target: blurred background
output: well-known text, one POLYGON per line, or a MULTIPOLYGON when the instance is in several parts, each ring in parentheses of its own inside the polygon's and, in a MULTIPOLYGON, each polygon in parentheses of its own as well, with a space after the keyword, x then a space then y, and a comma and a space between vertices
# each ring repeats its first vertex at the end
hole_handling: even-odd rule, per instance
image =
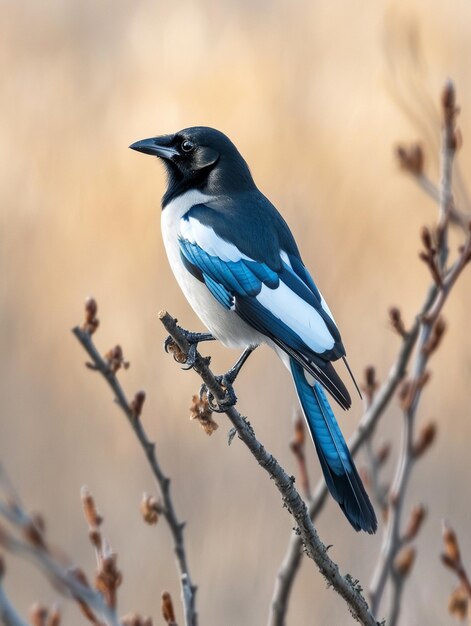
MULTIPOLYGON (((142 388, 148 393, 143 419, 172 482, 178 514, 188 521, 186 536, 202 625, 265 624, 275 576, 293 525, 274 487, 237 439, 227 448, 228 421, 219 416, 220 429, 210 438, 188 416, 189 401, 200 385, 195 373, 184 373, 162 350, 164 334, 156 313, 165 307, 190 329, 202 329, 170 274, 160 235, 160 200, 166 181, 158 162, 126 148, 137 139, 203 123, 226 131, 245 156, 260 187, 286 217, 342 331, 351 365, 360 380, 365 366, 373 363, 383 380, 401 343, 388 327, 387 307, 399 305, 407 322, 419 308, 430 275, 418 258, 420 226, 434 222, 437 208, 396 165, 392 150, 399 141, 423 140, 427 155, 426 172, 436 178, 439 123, 435 111, 443 81, 450 75, 457 85, 464 145, 459 156, 465 179, 471 164, 470 4, 464 0, 346 1, 289 2, 121 0, 1 0, 0 9, 1 363, 0 456, 28 506, 46 516, 49 537, 90 573, 95 565, 81 510, 79 487, 89 485, 105 518, 105 529, 124 573, 119 612, 137 611, 160 618, 160 591, 169 589, 178 605, 179 589, 167 527, 146 527, 138 511, 142 492, 155 490, 145 459, 103 380, 84 368, 85 355, 69 330, 82 321, 85 296, 96 296, 101 324, 95 339, 103 353, 119 341, 132 367, 119 375, 129 395, 142 388)), ((450 330, 432 363, 433 377, 420 406, 419 425, 433 418, 439 425, 438 441, 413 473, 407 504, 425 503, 430 513, 418 541, 418 558, 405 593, 402 623, 448 624, 447 598, 456 581, 439 563, 442 518, 448 518, 459 532, 465 562, 471 564, 469 445, 471 430, 468 395, 471 369, 469 321, 471 274, 462 278, 445 311, 450 330)), ((237 383, 240 411, 249 415, 259 437, 292 474, 297 468, 289 448, 295 399, 289 376, 272 353, 262 348, 253 356, 237 383)), ((343 571, 351 572, 367 589, 380 544, 382 525, 374 538, 353 532, 336 505, 330 500, 318 522, 319 533, 343 571)), ((305 562, 294 589, 288 623, 338 625, 352 622, 343 602, 332 592, 311 563, 305 562)), ((33 600, 51 603, 58 595, 30 566, 8 557, 5 589, 24 613, 33 600)), ((376 441, 392 440, 396 454, 402 418, 395 402, 382 421, 376 441)), ((361 417, 362 403, 356 398, 351 412, 338 415, 344 433, 349 436, 361 417)), ((211 344, 215 371, 223 372, 238 355, 211 344)), ((63 604, 67 625, 84 622, 73 604, 63 604)), ((310 479, 316 481, 321 472, 315 455, 309 450, 310 479)))

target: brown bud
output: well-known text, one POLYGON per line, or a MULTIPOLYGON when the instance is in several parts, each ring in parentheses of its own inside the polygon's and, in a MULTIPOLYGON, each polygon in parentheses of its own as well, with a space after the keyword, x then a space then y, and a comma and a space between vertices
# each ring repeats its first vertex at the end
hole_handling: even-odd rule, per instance
POLYGON ((416 537, 425 519, 426 515, 426 508, 422 505, 417 505, 412 509, 407 528, 404 534, 404 541, 410 541, 416 537))
POLYGON ((411 380, 406 380, 400 385, 398 393, 399 401, 401 408, 405 411, 409 410, 411 404, 412 396, 414 390, 413 385, 411 380))
POLYGON ((436 437, 437 431, 437 427, 434 422, 430 422, 422 427, 420 431, 416 441, 413 446, 412 453, 414 458, 418 458, 424 454, 432 444, 436 437))
POLYGON ((438 348, 446 330, 446 323, 441 315, 435 323, 433 327, 428 340, 422 348, 425 354, 430 355, 438 348))
POLYGON ((431 372, 428 370, 426 370, 416 378, 414 382, 415 383, 415 387, 417 391, 423 389, 429 381, 431 377, 431 372))
POLYGON ((91 335, 95 332, 99 325, 99 321, 97 317, 96 317, 98 309, 97 303, 95 299, 90 297, 85 300, 85 320, 82 329, 86 332, 91 335))
POLYGON ((102 537, 100 531, 96 529, 92 529, 89 533, 89 537, 91 544, 97 549, 95 550, 101 551, 102 545, 102 537))
POLYGON ((378 466, 380 467, 384 465, 389 457, 391 450, 391 444, 388 442, 384 442, 379 448, 376 454, 376 458, 378 466))
POLYGON ((138 391, 135 395, 131 403, 131 410, 133 415, 135 419, 139 418, 142 412, 142 410, 146 397, 145 391, 138 391))
MULTIPOLYGON (((441 99, 444 124, 453 128, 456 120, 456 116, 458 112, 458 109, 456 105, 456 94, 454 85, 451 80, 447 80, 443 89, 441 99)), ((456 145, 453 141, 453 144, 448 146, 450 149, 456 149, 456 145)))
POLYGON ((449 598, 448 603, 448 610, 451 615, 460 620, 465 620, 468 614, 469 597, 466 591, 462 585, 459 585, 452 593, 449 598))
POLYGON ((26 540, 33 545, 45 549, 46 545, 43 533, 44 523, 39 520, 43 519, 37 514, 30 518, 29 522, 23 528, 23 534, 26 540))
POLYGON ((46 626, 46 622, 48 617, 48 609, 44 606, 34 603, 30 610, 30 621, 33 626, 46 626))
POLYGON ((98 571, 95 580, 95 588, 102 593, 108 605, 113 608, 116 606, 116 593, 118 588, 122 582, 122 575, 117 566, 117 555, 114 553, 110 553, 102 558, 101 567, 98 571))
POLYGON ((156 499, 156 498, 146 493, 144 493, 141 501, 140 510, 143 518, 146 523, 153 525, 157 523, 159 516, 162 512, 162 507, 160 503, 156 499))
POLYGON ((218 425, 212 418, 212 412, 205 394, 201 399, 197 394, 192 397, 192 402, 190 406, 190 420, 197 420, 200 424, 207 435, 212 435, 214 431, 218 429, 218 425))
POLYGON ((431 230, 427 226, 423 226, 421 232, 421 236, 422 242, 426 251, 431 251, 434 255, 436 252, 433 243, 431 230))
POLYGON ((405 578, 410 572, 414 563, 416 555, 416 551, 414 547, 409 546, 402 549, 396 557, 394 561, 394 567, 396 571, 401 577, 405 578))
POLYGON ((167 624, 172 625, 170 624, 175 624, 175 615, 174 611, 173 604, 170 594, 167 592, 162 592, 162 615, 167 624))
POLYGON ((400 145, 396 147, 396 155, 399 165, 402 169, 415 176, 419 176, 423 174, 424 164, 424 155, 422 146, 417 143, 409 146, 400 145))
POLYGON ((110 370, 115 373, 122 367, 125 369, 129 369, 130 363, 124 359, 123 352, 120 345, 116 345, 115 347, 111 349, 106 353, 104 357, 110 370))
POLYGON ((443 535, 444 549, 445 551, 442 557, 443 562, 448 566, 453 568, 461 562, 461 558, 460 553, 458 542, 456 534, 452 528, 444 522, 443 527, 443 535))
POLYGON ((391 307, 389 311, 390 323, 394 330, 404 339, 408 334, 404 324, 400 310, 396 307, 391 307))
POLYGON ((85 485, 81 489, 81 493, 82 505, 84 513, 86 520, 90 527, 94 528, 98 527, 102 524, 103 520, 102 516, 98 514, 93 496, 85 485))
POLYGON ((378 383, 376 379, 376 371, 374 366, 367 366, 365 369, 365 381, 361 387, 365 393, 367 401, 371 402, 376 391, 378 387, 378 383))
POLYGON ((41 535, 45 535, 45 522, 44 518, 41 514, 37 512, 34 512, 30 514, 30 518, 37 530, 41 535))
POLYGON ((61 614, 59 609, 57 605, 55 604, 54 604, 50 612, 48 617, 47 626, 59 626, 61 621, 61 614))

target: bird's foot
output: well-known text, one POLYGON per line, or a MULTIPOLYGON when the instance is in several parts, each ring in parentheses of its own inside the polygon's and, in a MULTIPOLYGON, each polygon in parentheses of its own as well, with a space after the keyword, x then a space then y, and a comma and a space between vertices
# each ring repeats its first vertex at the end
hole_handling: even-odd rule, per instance
POLYGON ((205 395, 209 406, 209 407, 213 412, 220 413, 224 413, 229 408, 233 406, 237 403, 237 397, 235 393, 229 371, 227 374, 215 376, 216 381, 223 387, 225 394, 223 399, 216 399, 213 393, 211 392, 206 384, 201 385, 199 396, 201 400, 205 395))
POLYGON ((208 388, 206 384, 203 384, 200 389, 200 400, 205 395, 207 399, 210 409, 215 412, 220 413, 224 412, 228 408, 235 405, 237 401, 237 397, 234 391, 233 384, 247 359, 257 346, 249 346, 244 351, 235 364, 224 375, 215 377, 217 381, 225 390, 225 398, 220 401, 216 401, 216 399, 212 393, 208 388))
POLYGON ((210 341, 216 339, 209 333, 199 333, 188 331, 184 329, 180 329, 181 332, 185 337, 189 344, 189 348, 187 353, 185 356, 182 351, 178 349, 173 338, 169 334, 164 343, 165 352, 172 352, 176 361, 183 364, 181 368, 186 370, 191 369, 195 364, 198 344, 203 341, 210 341))

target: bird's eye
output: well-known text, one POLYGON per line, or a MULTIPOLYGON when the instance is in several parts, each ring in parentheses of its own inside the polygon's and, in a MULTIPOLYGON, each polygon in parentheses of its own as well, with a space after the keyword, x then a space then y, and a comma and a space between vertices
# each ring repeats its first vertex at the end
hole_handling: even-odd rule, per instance
POLYGON ((193 143, 192 142, 188 140, 184 140, 181 145, 181 147, 182 151, 187 153, 192 151, 194 147, 193 143))

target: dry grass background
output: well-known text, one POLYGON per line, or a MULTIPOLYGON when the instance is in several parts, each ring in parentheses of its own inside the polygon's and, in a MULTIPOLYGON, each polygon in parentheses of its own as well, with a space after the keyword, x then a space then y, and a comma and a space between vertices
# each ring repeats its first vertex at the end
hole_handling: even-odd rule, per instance
MULTIPOLYGON (((471 109, 469 3, 462 1, 345 2, 220 1, 82 0, 3 0, 0 6, 1 363, 0 456, 28 504, 46 515, 50 535, 82 566, 94 567, 80 510, 79 489, 85 482, 93 491, 106 518, 106 532, 119 556, 125 579, 121 594, 121 612, 135 609, 157 616, 161 589, 179 596, 167 529, 144 526, 138 513, 141 492, 154 489, 144 458, 102 381, 83 368, 84 355, 68 330, 81 319, 83 298, 90 293, 98 299, 102 324, 95 341, 105 350, 119 340, 133 366, 120 376, 129 392, 143 387, 149 393, 143 420, 157 443, 163 465, 172 476, 179 513, 188 520, 187 539, 202 625, 260 625, 265 621, 274 578, 291 526, 276 492, 237 440, 228 450, 223 417, 219 431, 210 439, 188 417, 189 399, 199 384, 195 375, 180 373, 162 350, 163 333, 155 313, 166 307, 190 328, 201 328, 173 281, 163 250, 158 222, 165 176, 157 164, 126 149, 139 138, 197 124, 215 125, 231 136, 248 160, 258 184, 288 219, 304 254, 339 323, 355 372, 372 362, 383 377, 399 343, 387 327, 387 307, 399 303, 407 319, 417 309, 429 276, 417 259, 419 226, 434 219, 434 206, 396 168, 391 147, 399 140, 414 140, 419 135, 392 99, 385 43, 389 41, 406 83, 414 77, 403 48, 409 24, 417 25, 426 66, 420 74, 425 90, 435 98, 445 77, 452 76, 457 83, 465 144, 459 156, 465 176, 470 167, 471 109)), ((402 624, 447 622, 446 601, 454 580, 439 564, 441 518, 449 516, 459 533, 464 555, 471 564, 469 452, 470 275, 463 278, 445 313, 451 325, 443 347, 433 362, 433 381, 421 404, 420 417, 439 422, 439 440, 413 476, 409 502, 425 501, 430 514, 419 540, 418 560, 406 593, 402 624)), ((262 441, 292 472, 296 468, 288 450, 294 395, 287 374, 271 353, 261 349, 244 371, 237 386, 241 411, 248 413, 262 441)), ((367 585, 381 539, 354 534, 331 501, 319 521, 319 531, 340 564, 367 585)), ((294 591, 289 624, 349 624, 345 606, 326 586, 311 564, 305 564, 294 591)), ((8 561, 7 591, 24 610, 33 599, 50 602, 56 595, 29 567, 8 561)), ((383 420, 384 437, 398 438, 400 415, 394 407, 383 420)), ((353 430, 362 410, 358 399, 350 413, 339 416, 346 435, 353 430)), ((217 371, 229 365, 236 355, 211 345, 217 371)), ((82 623, 75 608, 67 605, 66 623, 82 623)), ((312 477, 319 477, 319 465, 311 453, 312 477)))

